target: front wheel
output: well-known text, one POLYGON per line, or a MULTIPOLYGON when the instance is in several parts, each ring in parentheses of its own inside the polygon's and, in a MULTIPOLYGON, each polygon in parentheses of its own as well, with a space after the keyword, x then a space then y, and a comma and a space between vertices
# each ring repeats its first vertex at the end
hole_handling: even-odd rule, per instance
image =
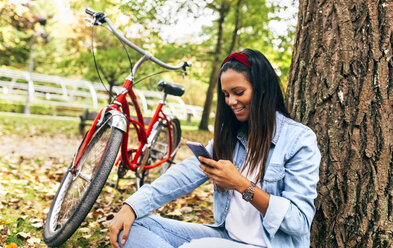
POLYGON ((116 128, 111 126, 112 119, 110 115, 105 118, 102 125, 97 127, 90 141, 83 152, 79 164, 74 168, 73 161, 67 171, 52 202, 46 221, 44 231, 44 240, 47 245, 52 246, 57 246, 63 243, 73 234, 83 221, 92 207, 103 188, 117 156, 123 136, 123 132, 116 128))

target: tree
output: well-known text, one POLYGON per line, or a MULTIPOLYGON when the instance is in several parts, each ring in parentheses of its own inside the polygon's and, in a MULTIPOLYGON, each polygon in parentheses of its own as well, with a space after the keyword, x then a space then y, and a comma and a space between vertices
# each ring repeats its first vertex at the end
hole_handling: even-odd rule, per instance
POLYGON ((214 91, 217 84, 218 77, 218 73, 220 68, 221 52, 223 44, 223 29, 225 19, 230 9, 230 1, 222 0, 219 6, 216 6, 212 3, 210 8, 215 9, 219 13, 219 17, 217 22, 218 30, 217 39, 215 47, 209 81, 209 86, 207 91, 206 96, 202 117, 199 127, 200 130, 208 130, 208 123, 211 110, 211 107, 213 100, 214 91))
POLYGON ((43 4, 38 1, 30 1, 18 3, 19 2, 5 1, 0 4, 0 64, 8 66, 12 65, 16 67, 28 68, 29 58, 32 54, 33 45, 37 47, 36 50, 41 49, 43 45, 49 42, 48 34, 44 28, 51 16, 47 12, 45 15, 41 15, 36 9, 43 4))
POLYGON ((391 25, 393 21, 393 3, 387 0, 337 1, 330 0, 320 1, 304 0, 299 3, 298 23, 286 97, 287 105, 292 117, 308 125, 316 132, 322 156, 316 205, 317 211, 313 224, 311 238, 313 247, 393 247, 393 103, 393 65, 392 58, 393 38, 393 29, 391 25))

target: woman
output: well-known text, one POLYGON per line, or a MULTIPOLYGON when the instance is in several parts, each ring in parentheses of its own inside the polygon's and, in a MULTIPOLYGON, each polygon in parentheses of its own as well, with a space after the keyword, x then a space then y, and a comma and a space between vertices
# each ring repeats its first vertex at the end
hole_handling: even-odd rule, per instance
POLYGON ((320 156, 315 135, 309 128, 290 119, 285 106, 277 75, 264 55, 255 50, 247 49, 239 53, 232 54, 225 59, 219 72, 217 110, 214 131, 214 141, 209 142, 207 149, 213 155, 213 159, 199 157, 201 163, 194 157, 174 166, 150 185, 145 185, 128 199, 111 223, 110 241, 116 247, 158 247, 310 247, 310 228, 315 211, 314 200, 317 196, 316 187, 318 180, 320 156), (214 225, 207 225, 170 220, 149 213, 166 203, 196 188, 209 179, 213 180, 215 186, 214 195, 214 225))

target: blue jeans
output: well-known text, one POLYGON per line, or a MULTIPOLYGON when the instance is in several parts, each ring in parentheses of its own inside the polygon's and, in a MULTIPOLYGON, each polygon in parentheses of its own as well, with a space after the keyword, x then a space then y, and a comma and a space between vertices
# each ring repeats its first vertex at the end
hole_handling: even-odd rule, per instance
MULTIPOLYGON (((158 215, 149 215, 147 216, 136 220, 131 227, 129 235, 125 245, 120 247, 131 248, 136 248, 140 247, 147 248, 151 247, 152 248, 169 248, 178 247, 187 248, 202 247, 206 248, 211 247, 246 248, 257 247, 234 241, 229 237, 225 229, 226 228, 213 227, 201 224, 184 222, 161 217, 158 215)), ((119 236, 119 240, 121 239, 122 231, 119 236)))

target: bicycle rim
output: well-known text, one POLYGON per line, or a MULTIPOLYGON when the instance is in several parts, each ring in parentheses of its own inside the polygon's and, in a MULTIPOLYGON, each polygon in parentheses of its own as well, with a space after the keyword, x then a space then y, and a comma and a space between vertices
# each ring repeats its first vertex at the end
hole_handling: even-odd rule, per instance
POLYGON ((123 133, 119 130, 111 127, 108 123, 110 119, 107 119, 95 132, 91 140, 87 146, 74 173, 72 173, 72 165, 68 170, 60 186, 49 212, 44 234, 45 242, 50 245, 59 245, 67 240, 77 228, 84 219, 91 208, 102 189, 112 167, 121 143, 123 133), (57 236, 63 236, 58 239, 57 236))

